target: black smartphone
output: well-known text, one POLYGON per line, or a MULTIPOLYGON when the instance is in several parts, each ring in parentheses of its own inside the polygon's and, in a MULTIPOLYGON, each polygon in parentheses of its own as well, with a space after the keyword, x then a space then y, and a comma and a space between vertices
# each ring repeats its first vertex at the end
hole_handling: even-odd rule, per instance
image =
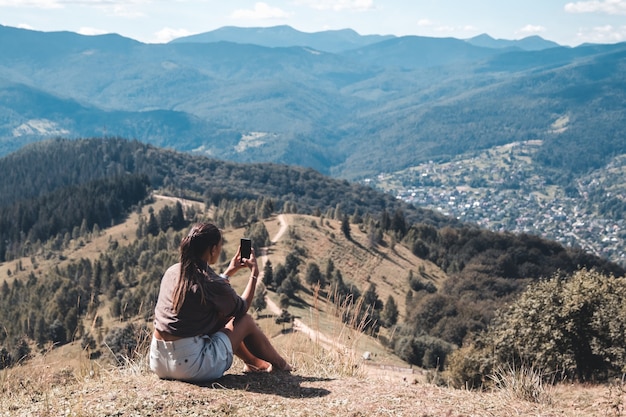
POLYGON ((244 259, 249 259, 251 255, 251 240, 248 238, 241 238, 240 242, 241 254, 241 258, 244 259))

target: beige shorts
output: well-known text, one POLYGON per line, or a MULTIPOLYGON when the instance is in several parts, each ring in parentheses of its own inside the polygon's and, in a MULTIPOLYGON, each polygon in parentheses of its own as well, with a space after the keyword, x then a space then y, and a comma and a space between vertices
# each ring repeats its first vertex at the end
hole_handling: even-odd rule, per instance
POLYGON ((153 337, 151 342, 149 358, 150 369, 163 379, 172 379, 193 382, 201 382, 214 380, 219 378, 231 367, 233 360, 233 351, 231 343, 227 335, 221 331, 209 336, 198 336, 185 338, 170 342, 159 340, 153 337))

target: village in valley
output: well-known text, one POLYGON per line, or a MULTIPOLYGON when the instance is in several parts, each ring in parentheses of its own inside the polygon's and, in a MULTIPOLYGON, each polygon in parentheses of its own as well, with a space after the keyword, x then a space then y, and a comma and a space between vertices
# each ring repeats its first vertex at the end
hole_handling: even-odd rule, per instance
POLYGON ((576 247, 626 266, 626 237, 625 222, 622 215, 616 216, 598 208, 598 202, 611 199, 623 202, 626 196, 623 180, 626 169, 626 157, 615 158, 605 169, 595 171, 579 180, 574 193, 568 193, 561 187, 549 184, 532 163, 532 156, 541 144, 540 140, 510 144, 484 151, 470 157, 464 156, 445 163, 428 162, 396 173, 383 173, 374 178, 365 179, 365 183, 393 194, 399 199, 420 207, 431 209, 490 230, 534 234, 559 242, 566 246, 576 247))

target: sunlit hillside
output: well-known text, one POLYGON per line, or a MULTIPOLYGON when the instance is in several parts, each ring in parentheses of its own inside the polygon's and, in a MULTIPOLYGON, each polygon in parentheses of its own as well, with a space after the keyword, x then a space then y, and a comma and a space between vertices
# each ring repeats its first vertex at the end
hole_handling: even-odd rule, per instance
MULTIPOLYGON (((270 305, 279 301, 275 293, 269 292, 268 308, 259 312, 258 323, 297 368, 292 374, 242 374, 242 363, 237 360, 224 377, 212 383, 196 385, 173 381, 162 381, 148 371, 145 360, 147 348, 144 340, 133 354, 117 364, 104 357, 93 361, 77 341, 58 348, 50 347, 27 361, 0 371, 0 416, 93 416, 198 415, 241 416, 253 414, 261 416, 316 416, 339 415, 362 416, 441 416, 623 416, 626 393, 623 382, 593 386, 572 385, 546 386, 530 377, 519 374, 503 374, 503 384, 487 392, 445 388, 445 375, 409 366, 394 355, 375 338, 354 332, 336 316, 343 308, 330 302, 314 290, 301 292, 288 309, 301 324, 293 326, 276 324, 270 305), (370 352, 369 360, 363 359, 364 352, 370 352)), ((303 248, 307 254, 307 262, 317 262, 322 266, 329 257, 344 273, 345 280, 361 287, 375 282, 381 300, 393 295, 403 313, 408 270, 421 268, 439 286, 446 280, 446 275, 437 267, 416 257, 400 243, 393 244, 387 235, 384 246, 370 247, 367 236, 354 225, 351 229, 352 242, 342 235, 340 221, 305 215, 288 214, 273 216, 263 222, 274 242, 260 258, 275 265, 282 263, 294 248, 303 248)), ((76 242, 63 253, 63 263, 85 257, 95 259, 113 240, 124 246, 133 242, 139 225, 138 214, 134 213, 126 222, 106 230, 101 235, 76 242)), ((55 267, 55 260, 31 263, 25 258, 3 264, 0 273, 5 275, 7 270, 15 270, 14 279, 55 267)), ((226 229, 226 260, 233 254, 243 229, 226 229)), ((173 199, 157 198, 154 203, 143 207, 144 214, 174 203, 173 199)), ((102 305, 98 313, 105 318, 105 328, 124 324, 107 313, 108 305, 102 305)), ((235 287, 242 285, 245 273, 232 279, 235 287)), ((192 204, 201 212, 202 204, 184 201, 185 205, 192 204)), ((139 340, 147 334, 136 334, 139 340)))

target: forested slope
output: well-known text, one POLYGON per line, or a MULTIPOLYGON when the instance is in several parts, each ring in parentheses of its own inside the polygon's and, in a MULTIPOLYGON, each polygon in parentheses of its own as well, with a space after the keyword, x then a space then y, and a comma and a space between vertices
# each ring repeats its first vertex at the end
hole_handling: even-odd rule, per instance
MULTIPOLYGON (((488 328, 496 310, 515 300, 528 284, 555 275, 564 277, 583 267, 623 277, 624 269, 601 258, 535 236, 488 232, 403 203, 373 189, 329 178, 309 169, 270 164, 237 164, 162 149, 123 139, 57 140, 29 146, 0 160, 0 170, 11 179, 0 184, 3 241, 9 242, 3 250, 3 262, 14 260, 0 290, 0 316, 3 320, 0 344, 7 365, 21 357, 31 341, 41 347, 49 342, 63 344, 76 339, 93 348, 105 335, 96 336, 82 326, 83 319, 97 320, 99 309, 106 305, 112 317, 125 321, 135 317, 149 322, 162 270, 175 259, 178 242, 188 223, 206 218, 207 214, 180 205, 138 215, 143 205, 150 202, 150 191, 194 198, 211 210, 210 218, 224 228, 241 228, 265 241, 268 235, 261 221, 277 213, 304 213, 341 222, 341 228, 328 233, 328 245, 338 244, 337 234, 341 233, 345 252, 352 247, 378 258, 399 244, 408 248, 413 255, 432 263, 446 274, 446 279, 435 283, 422 267, 409 268, 404 276, 370 276, 357 287, 342 281, 345 266, 338 264, 326 274, 327 291, 349 299, 364 299, 370 308, 355 313, 371 315, 367 330, 375 334, 381 326, 398 326, 387 344, 400 357, 419 366, 444 367, 446 356, 488 328), (123 242, 111 239, 97 260, 75 259, 60 265, 67 249, 106 235, 109 227, 127 218, 130 213, 137 217, 136 236, 126 236, 123 242), (404 320, 394 324, 380 315, 387 300, 376 299, 375 283, 390 279, 406 294, 404 320), (20 260, 29 257, 33 265, 43 258, 58 266, 22 274, 20 260), (368 241, 360 243, 351 238, 350 228, 357 228, 368 241)), ((280 280, 269 284, 275 291, 294 296, 309 282, 307 239, 297 240, 280 271, 280 280)), ((106 335, 108 346, 124 345, 134 328, 106 335)), ((309 227, 316 227, 317 220, 312 220, 309 227)))

